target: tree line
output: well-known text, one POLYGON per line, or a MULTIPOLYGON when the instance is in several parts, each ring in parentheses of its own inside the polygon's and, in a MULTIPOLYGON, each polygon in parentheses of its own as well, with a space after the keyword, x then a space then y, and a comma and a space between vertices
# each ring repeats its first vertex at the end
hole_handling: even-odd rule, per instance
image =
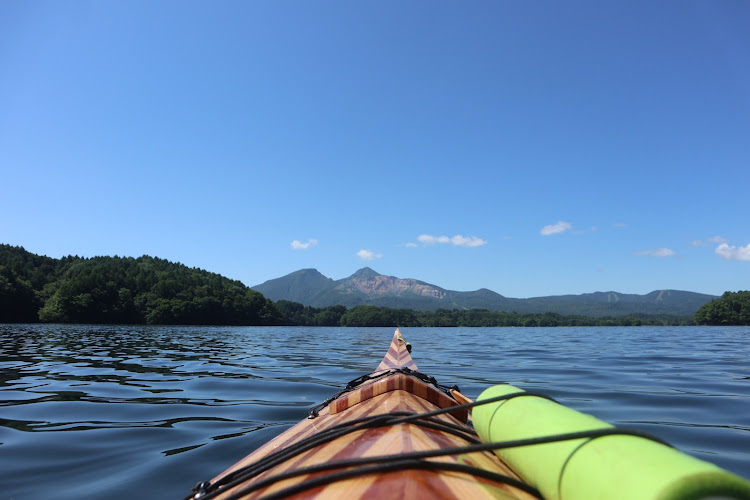
POLYGON ((102 257, 86 258, 70 256, 58 260, 32 254, 19 247, 0 245, 0 322, 35 322, 125 324, 267 325, 282 324, 282 318, 274 303, 243 284, 213 273, 152 257, 102 257))
POLYGON ((433 312, 360 305, 350 308, 339 305, 323 308, 316 308, 299 303, 281 300, 276 303, 285 325, 296 326, 389 327, 393 326, 406 327, 524 327, 589 326, 660 326, 693 325, 692 317, 657 315, 645 315, 617 317, 590 317, 574 315, 568 316, 554 313, 521 314, 513 312, 499 312, 482 309, 455 310, 439 309, 433 312))
MULTIPOLYGON (((616 317, 589 317, 573 315, 569 316, 555 313, 537 313, 521 314, 513 312, 499 312, 482 309, 455 310, 439 309, 435 311, 420 311, 361 305, 347 309, 341 306, 319 309, 296 304, 292 307, 301 313, 291 317, 297 325, 326 326, 317 322, 321 317, 333 322, 338 315, 338 325, 348 327, 398 326, 403 327, 538 327, 577 326, 647 326, 692 325, 692 318, 686 317, 659 315, 647 315, 616 317)), ((288 305, 280 308, 285 317, 288 305)))
POLYGON ((20 247, 0 244, 0 323, 37 322, 64 323, 229 325, 345 326, 356 327, 488 327, 579 326, 650 326, 704 324, 750 324, 750 292, 729 292, 700 308, 694 317, 658 315, 640 315, 621 317, 591 317, 553 313, 529 314, 490 311, 483 309, 422 311, 361 305, 350 308, 340 305, 318 308, 283 300, 275 303, 241 283, 217 274, 152 257, 101 257, 85 258, 72 256, 56 259, 33 254, 20 247))
POLYGON ((695 314, 694 320, 696 325, 750 325, 750 291, 745 291, 731 292, 727 291, 719 298, 713 300, 701 306, 695 314))

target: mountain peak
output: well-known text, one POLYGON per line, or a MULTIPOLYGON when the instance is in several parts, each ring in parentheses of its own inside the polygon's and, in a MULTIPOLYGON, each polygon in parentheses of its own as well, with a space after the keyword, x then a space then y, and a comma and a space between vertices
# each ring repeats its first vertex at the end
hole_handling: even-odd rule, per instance
POLYGON ((318 291, 331 285, 334 281, 325 276, 315 269, 308 268, 296 271, 280 278, 273 279, 252 287, 251 288, 262 293, 266 297, 274 301, 283 300, 288 300, 296 302, 304 302, 318 291))
POLYGON ((305 268, 291 273, 287 276, 321 276, 325 277, 317 269, 313 268, 305 268))
POLYGON ((370 279, 379 276, 381 274, 368 267, 364 267, 355 272, 349 279, 370 279))

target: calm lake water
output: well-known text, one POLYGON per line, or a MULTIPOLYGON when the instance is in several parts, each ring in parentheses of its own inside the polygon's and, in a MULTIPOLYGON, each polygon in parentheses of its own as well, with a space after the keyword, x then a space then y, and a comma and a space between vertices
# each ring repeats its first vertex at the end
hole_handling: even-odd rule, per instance
MULTIPOLYGON (((0 499, 55 498, 183 498, 196 482, 210 478, 305 416, 308 407, 329 397, 348 381, 374 369, 386 351, 394 330, 389 328, 173 327, 50 325, 0 325, 0 499)), ((414 348, 412 355, 422 372, 435 376, 442 383, 457 384, 472 399, 491 384, 504 383, 544 392, 567 405, 616 424, 648 431, 690 453, 750 479, 750 328, 688 327, 554 328, 401 329, 414 348)))

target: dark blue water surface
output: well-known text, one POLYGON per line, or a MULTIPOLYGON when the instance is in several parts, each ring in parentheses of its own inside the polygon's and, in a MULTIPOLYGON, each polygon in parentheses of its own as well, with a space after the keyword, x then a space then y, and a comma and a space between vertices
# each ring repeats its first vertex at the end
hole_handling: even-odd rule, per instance
MULTIPOLYGON (((170 327, 53 325, 0 325, 0 499, 55 498, 181 498, 200 480, 208 479, 302 418, 310 406, 325 399, 351 379, 373 370, 385 353, 394 330, 389 328, 328 328, 170 327)), ((458 385, 472 399, 489 386, 500 382, 547 393, 562 403, 613 423, 648 431, 697 456, 750 479, 750 328, 676 327, 549 328, 401 329, 414 348, 412 355, 422 372, 435 376, 442 383, 458 385)))

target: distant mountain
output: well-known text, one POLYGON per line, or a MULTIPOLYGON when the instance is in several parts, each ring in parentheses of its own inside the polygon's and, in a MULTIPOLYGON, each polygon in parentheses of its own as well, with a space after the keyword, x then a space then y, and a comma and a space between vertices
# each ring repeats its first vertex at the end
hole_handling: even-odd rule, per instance
POLYGON ((590 316, 616 316, 634 314, 660 314, 684 316, 691 316, 704 304, 716 298, 715 296, 686 291, 670 290, 657 290, 644 295, 626 294, 611 291, 607 292, 598 292, 579 295, 572 295, 539 297, 522 300, 516 311, 521 312, 554 312, 562 314, 576 314, 590 316))
POLYGON ((597 292, 588 294, 538 297, 525 299, 509 298, 485 288, 468 292, 452 291, 414 279, 403 279, 380 274, 368 267, 359 270, 349 277, 339 280, 332 280, 314 269, 303 269, 252 287, 273 301, 287 300, 315 307, 326 307, 339 304, 349 307, 363 304, 385 307, 432 311, 439 309, 485 309, 496 311, 527 313, 553 312, 566 315, 607 316, 618 316, 636 314, 663 314, 685 316, 693 315, 698 308, 716 297, 692 292, 672 290, 658 290, 645 295, 625 294, 614 292, 597 292))
MULTIPOLYGON (((275 301, 282 300, 287 300, 302 303, 307 305, 310 298, 318 294, 323 290, 329 289, 335 282, 331 279, 326 277, 314 269, 303 269, 287 275, 282 278, 267 281, 261 286, 265 292, 261 292, 265 297, 275 301)), ((258 291, 256 287, 251 287, 258 291)))

